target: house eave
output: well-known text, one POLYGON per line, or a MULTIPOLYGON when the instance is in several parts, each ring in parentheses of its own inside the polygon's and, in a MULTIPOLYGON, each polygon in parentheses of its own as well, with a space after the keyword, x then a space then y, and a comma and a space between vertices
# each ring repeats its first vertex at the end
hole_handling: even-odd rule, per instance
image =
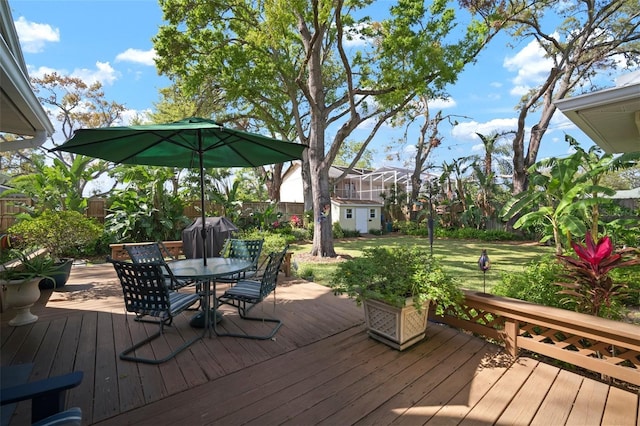
POLYGON ((0 132, 9 133, 24 137, 33 137, 11 141, 0 141, 0 151, 5 151, 40 146, 48 136, 54 134, 54 127, 31 87, 28 76, 8 2, 0 2, 0 49, 0 132))
POLYGON ((607 153, 635 152, 640 151, 640 83, 634 83, 556 101, 553 102, 563 114, 607 153))

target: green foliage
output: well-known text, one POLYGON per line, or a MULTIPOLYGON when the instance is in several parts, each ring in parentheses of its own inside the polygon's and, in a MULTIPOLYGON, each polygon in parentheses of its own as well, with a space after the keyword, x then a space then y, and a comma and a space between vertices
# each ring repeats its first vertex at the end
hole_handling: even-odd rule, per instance
POLYGON ((93 250, 103 231, 102 225, 98 224, 94 219, 90 219, 75 211, 53 211, 49 210, 43 212, 40 216, 29 218, 24 218, 9 228, 8 233, 18 241, 16 247, 25 249, 30 248, 46 248, 54 258, 77 257, 93 250))
POLYGON ((339 222, 334 222, 332 226, 333 237, 337 239, 345 237, 345 233, 341 226, 339 222))
POLYGON ((293 228, 291 231, 291 235, 293 235, 294 239, 294 241, 300 241, 311 240, 312 238, 312 231, 306 228, 293 228))
POLYGON ((261 230, 253 229, 240 232, 237 238, 248 239, 263 239, 264 241, 260 258, 260 262, 264 261, 270 252, 281 252, 290 242, 285 235, 272 232, 268 230, 261 230))
POLYGON ((115 235, 118 242, 128 241, 130 242, 176 240, 181 239, 181 232, 191 221, 183 214, 184 208, 184 202, 178 195, 169 192, 165 187, 165 183, 173 178, 173 173, 169 168, 135 167, 128 166, 118 170, 119 175, 123 182, 128 182, 128 188, 113 191, 110 200, 109 214, 105 217, 105 227, 111 235, 115 235))
POLYGON ((314 268, 310 266, 307 265, 299 269, 296 273, 297 276, 304 279, 311 281, 313 281, 314 277, 314 268))
POLYGON ((598 233, 599 215, 599 206, 613 202, 600 194, 609 196, 614 194, 612 189, 601 185, 602 176, 606 173, 617 170, 632 167, 640 157, 640 153, 629 153, 615 157, 610 154, 603 154, 598 147, 592 147, 588 152, 581 148, 575 139, 567 135, 566 139, 576 152, 565 158, 552 158, 540 161, 529 168, 530 177, 528 189, 512 198, 503 208, 500 216, 505 220, 517 218, 513 228, 529 226, 545 225, 542 229, 544 233, 541 242, 552 240, 556 245, 556 254, 561 255, 564 247, 569 245, 571 235, 583 236, 589 228, 594 236, 598 233))
POLYGON ((497 295, 509 297, 527 301, 538 304, 560 308, 571 309, 573 308, 562 302, 564 296, 558 294, 559 289, 556 283, 563 268, 552 255, 545 255, 541 259, 532 261, 525 265, 522 271, 514 273, 503 273, 500 282, 494 286, 492 292, 497 295))
POLYGON ((282 213, 277 210, 277 203, 272 201, 268 205, 261 209, 257 208, 250 213, 251 220, 251 224, 256 227, 262 230, 267 230, 272 229, 279 226, 279 221, 282 217, 282 213))
POLYGON ((417 236, 428 236, 428 230, 425 224, 421 222, 405 221, 393 221, 393 228, 399 232, 406 235, 417 236))
POLYGON ((369 298, 380 300, 398 307, 404 306, 407 298, 412 298, 414 304, 418 307, 428 300, 434 301, 440 307, 456 304, 462 297, 458 282, 444 271, 438 258, 431 256, 427 250, 417 247, 397 246, 393 247, 374 247, 363 250, 362 256, 354 258, 338 264, 337 268, 331 279, 331 287, 336 294, 345 294, 355 299, 358 304, 369 298))
MULTIPOLYGON (((435 227, 434 232, 436 237, 441 238, 466 239, 475 239, 485 241, 519 241, 523 239, 521 236, 510 232, 498 230, 485 230, 473 228, 464 228, 444 229, 440 227, 435 227)), ((403 234, 413 236, 428 237, 428 231, 426 222, 399 221, 394 223, 394 227, 403 234)))
MULTIPOLYGON (((334 166, 348 167, 352 161, 361 150, 364 144, 363 142, 358 142, 351 140, 346 140, 341 146, 336 158, 333 163, 334 166)), ((376 150, 368 149, 364 149, 354 167, 358 168, 371 169, 372 167, 374 154, 376 154, 376 150)))
POLYGON ((627 292, 625 296, 624 301, 628 304, 636 306, 640 306, 640 265, 639 265, 615 269, 610 272, 612 279, 616 282, 624 283, 627 289, 627 292))

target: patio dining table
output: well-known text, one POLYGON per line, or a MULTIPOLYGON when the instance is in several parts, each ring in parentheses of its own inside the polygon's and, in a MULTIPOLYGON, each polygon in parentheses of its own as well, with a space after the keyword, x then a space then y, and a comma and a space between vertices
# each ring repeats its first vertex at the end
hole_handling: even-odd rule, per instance
MULTIPOLYGON (((216 278, 244 271, 252 266, 252 262, 245 260, 232 258, 215 257, 207 258, 206 266, 201 258, 175 260, 168 262, 171 271, 176 278, 183 279, 191 279, 204 284, 205 298, 203 309, 204 309, 205 325, 209 332, 209 336, 211 336, 211 322, 209 318, 211 314, 210 304, 211 290, 213 284, 213 294, 216 295, 216 278)), ((214 308, 216 308, 218 303, 214 302, 214 308)))

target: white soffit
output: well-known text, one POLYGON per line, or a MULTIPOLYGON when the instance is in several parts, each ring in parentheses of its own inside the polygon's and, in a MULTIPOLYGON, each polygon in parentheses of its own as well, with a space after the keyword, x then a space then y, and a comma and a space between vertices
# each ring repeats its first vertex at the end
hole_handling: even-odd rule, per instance
POLYGON ((603 90, 570 98, 559 100, 554 102, 559 109, 563 113, 598 145, 607 153, 640 152, 640 82, 638 78, 631 78, 626 85, 603 90))

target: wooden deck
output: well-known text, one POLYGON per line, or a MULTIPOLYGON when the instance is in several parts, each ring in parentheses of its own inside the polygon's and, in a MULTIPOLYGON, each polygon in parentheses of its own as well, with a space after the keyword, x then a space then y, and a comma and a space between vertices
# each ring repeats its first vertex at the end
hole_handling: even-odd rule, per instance
MULTIPOLYGON (((282 278, 277 297, 276 315, 285 322, 273 341, 255 341, 225 337, 204 338, 167 363, 156 366, 120 361, 117 354, 133 340, 154 330, 154 325, 125 321, 121 293, 111 265, 74 268, 70 282, 62 292, 43 291, 40 304, 31 310, 40 317, 36 323, 20 327, 8 327, 11 311, 1 314, 1 365, 34 362, 31 380, 78 370, 86 372, 82 384, 68 393, 68 406, 81 406, 85 424, 113 425, 216 424, 368 425, 407 424, 455 424, 638 425, 639 395, 521 356, 515 363, 495 345, 445 326, 430 323, 427 340, 401 353, 368 338, 364 329, 362 310, 350 299, 334 296, 327 288, 311 283, 282 278)), ((201 331, 188 326, 189 311, 152 348, 158 354, 201 331)), ((28 418, 29 405, 24 403, 17 406, 11 425, 23 425, 28 418)), ((233 328, 239 321, 234 311, 225 311, 224 327, 233 328)), ((265 306, 256 308, 272 314, 271 297, 265 306)))

